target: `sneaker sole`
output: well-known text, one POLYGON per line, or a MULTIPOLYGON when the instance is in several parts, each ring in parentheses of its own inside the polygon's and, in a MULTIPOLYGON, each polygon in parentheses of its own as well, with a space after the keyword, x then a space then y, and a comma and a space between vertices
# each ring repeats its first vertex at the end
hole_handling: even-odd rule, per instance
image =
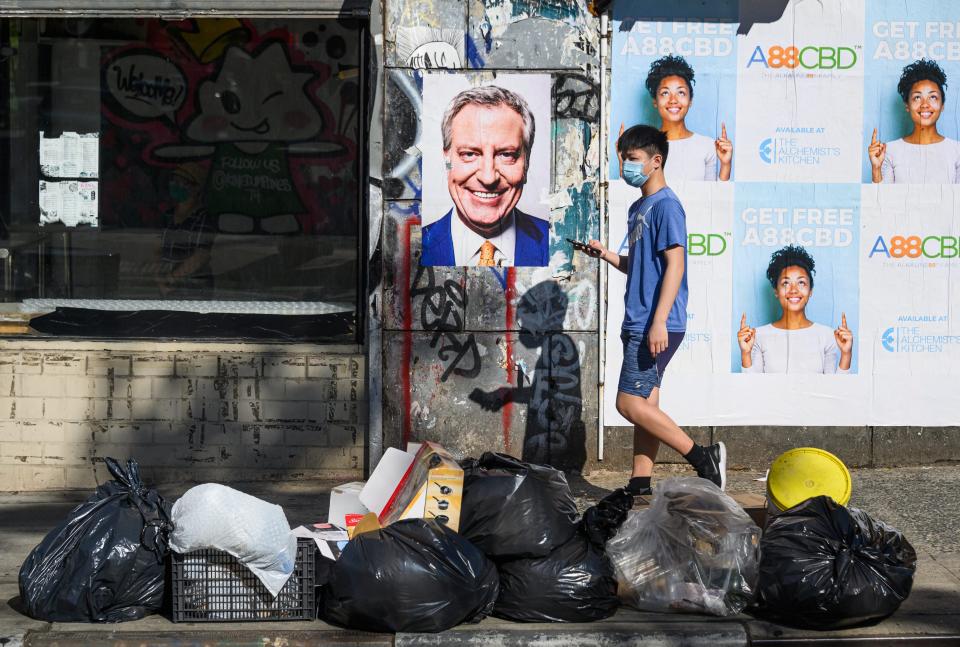
POLYGON ((724 443, 721 440, 718 444, 720 452, 719 467, 721 479, 721 483, 720 487, 723 492, 725 490, 727 479, 726 475, 727 459, 727 451, 724 443))

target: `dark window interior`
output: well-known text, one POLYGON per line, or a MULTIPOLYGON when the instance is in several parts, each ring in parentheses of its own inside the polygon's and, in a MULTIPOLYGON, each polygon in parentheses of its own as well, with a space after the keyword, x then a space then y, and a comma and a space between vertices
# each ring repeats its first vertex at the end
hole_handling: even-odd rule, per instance
POLYGON ((357 340, 361 265, 364 126, 363 24, 349 20, 199 18, 173 21, 151 18, 83 19, 0 19, 0 262, 3 302, 24 312, 53 313, 37 319, 43 332, 76 336, 189 337, 357 340), (164 313, 153 326, 134 325, 147 311, 164 313), (42 328, 51 318, 65 325, 42 328), (325 328, 325 316, 339 323, 325 328))

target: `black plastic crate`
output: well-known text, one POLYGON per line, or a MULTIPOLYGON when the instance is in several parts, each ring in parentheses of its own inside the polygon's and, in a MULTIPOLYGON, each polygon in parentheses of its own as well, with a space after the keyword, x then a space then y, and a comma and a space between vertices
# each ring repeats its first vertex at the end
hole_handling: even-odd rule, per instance
POLYGON ((311 539, 299 538, 293 574, 275 599, 255 575, 230 554, 215 549, 204 549, 184 554, 173 552, 171 561, 172 621, 177 622, 224 622, 310 620, 315 619, 315 563, 316 543, 311 539))

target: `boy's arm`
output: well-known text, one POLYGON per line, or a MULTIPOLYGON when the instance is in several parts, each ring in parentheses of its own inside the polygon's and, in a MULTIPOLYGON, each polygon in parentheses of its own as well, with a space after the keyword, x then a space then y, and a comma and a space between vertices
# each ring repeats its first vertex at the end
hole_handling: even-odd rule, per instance
POLYGON ((609 250, 608 250, 600 256, 613 267, 623 273, 627 273, 628 261, 628 256, 624 255, 619 255, 609 250))
POLYGON ((662 252, 666 266, 661 284, 659 296, 651 327, 648 333, 648 342, 651 354, 654 356, 666 350, 668 345, 668 334, 666 324, 669 315, 680 288, 684 272, 684 256, 685 248, 681 245, 673 245, 662 252))
POLYGON ((624 255, 619 255, 612 251, 605 248, 599 241, 594 239, 589 242, 586 251, 590 256, 604 260, 616 269, 623 273, 627 273, 628 261, 628 256, 624 255))

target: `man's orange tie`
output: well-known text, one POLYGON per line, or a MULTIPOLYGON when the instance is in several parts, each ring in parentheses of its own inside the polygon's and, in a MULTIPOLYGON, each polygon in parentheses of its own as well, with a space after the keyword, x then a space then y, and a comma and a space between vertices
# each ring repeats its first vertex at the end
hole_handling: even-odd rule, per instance
POLYGON ((495 247, 489 240, 483 243, 480 249, 480 256, 478 266, 486 267, 490 267, 494 266, 494 257, 495 247))

